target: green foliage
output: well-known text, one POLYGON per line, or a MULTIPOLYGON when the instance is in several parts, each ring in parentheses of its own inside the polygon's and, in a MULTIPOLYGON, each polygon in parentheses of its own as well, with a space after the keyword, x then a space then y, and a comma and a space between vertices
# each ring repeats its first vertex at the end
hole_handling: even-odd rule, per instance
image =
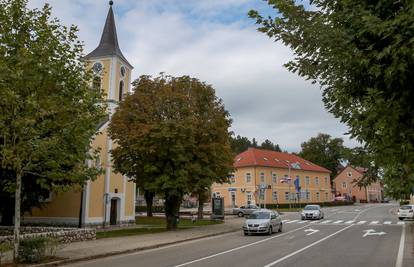
POLYGON ((3 255, 7 252, 13 249, 13 248, 12 244, 8 242, 3 242, 5 243, 0 243, 0 266, 3 266, 1 265, 2 263, 3 255))
POLYGON ((257 143, 256 139, 254 137, 251 142, 247 137, 243 137, 239 135, 235 136, 237 137, 231 137, 231 147, 234 154, 236 155, 247 150, 249 147, 258 148, 275 151, 280 152, 281 152, 280 146, 278 144, 274 144, 274 143, 267 139, 259 146, 257 143))
MULTIPOLYGON (((152 206, 152 212, 157 213, 164 213, 165 211, 165 207, 163 206, 152 206)), ((138 212, 146 212, 147 210, 147 206, 135 206, 135 211, 138 212)))
POLYGON ((281 41, 294 51, 294 59, 286 64, 287 69, 320 85, 323 91, 323 100, 327 109, 349 127, 351 136, 362 142, 368 150, 373 154, 376 164, 384 168, 384 180, 390 187, 392 195, 396 196, 408 193, 414 184, 414 87, 412 80, 414 73, 414 15, 414 1, 409 0, 397 1, 382 0, 378 1, 362 0, 316 0, 310 1, 314 8, 307 10, 300 2, 289 0, 268 0, 269 4, 279 12, 274 18, 264 18, 256 11, 250 11, 248 15, 260 25, 259 31, 267 34, 270 38, 281 41))
POLYGON ((319 133, 318 136, 310 138, 309 140, 301 144, 302 149, 299 155, 304 158, 331 171, 331 177, 335 177, 337 174, 337 170, 341 163, 343 150, 344 150, 343 139, 339 138, 333 138, 327 134, 319 133))
POLYGON ((222 101, 216 97, 212 87, 193 78, 187 76, 179 77, 161 76, 154 78, 147 76, 142 76, 134 82, 134 93, 126 97, 117 109, 112 118, 109 128, 110 137, 119 145, 112 150, 115 170, 134 179, 140 187, 163 196, 165 200, 165 208, 167 219, 171 222, 167 226, 175 227, 178 210, 184 194, 206 190, 214 182, 225 182, 232 169, 233 157, 230 147, 230 138, 229 129, 231 121, 222 101))
POLYGON ((26 239, 20 241, 19 253, 20 261, 26 263, 38 263, 45 259, 48 256, 55 256, 58 248, 59 243, 57 239, 53 238, 45 237, 37 237, 39 238, 26 239))
MULTIPOLYGON (((100 92, 91 90, 89 83, 91 77, 81 60, 83 48, 76 35, 77 30, 75 26, 68 27, 62 26, 58 20, 51 18, 51 8, 47 4, 40 10, 28 10, 26 0, 0 0, 0 7, 0 174, 1 194, 10 200, 13 196, 6 194, 15 192, 15 183, 17 175, 23 178, 23 192, 27 194, 29 186, 39 196, 47 190, 69 189, 75 184, 83 184, 85 180, 95 178, 99 170, 86 167, 85 161, 93 156, 90 152, 90 143, 99 121, 104 117, 105 108, 100 92)), ((35 197, 25 194, 23 199, 31 199, 33 205, 39 204, 35 197)))
MULTIPOLYGON (((351 201, 335 201, 333 202, 313 203, 292 203, 295 208, 302 208, 306 206, 307 205, 313 205, 311 204, 319 205, 322 207, 341 206, 353 205, 355 203, 351 201)), ((266 204, 266 208, 271 209, 288 209, 290 208, 290 204, 288 203, 285 203, 281 204, 266 204)))
POLYGON ((405 205, 406 205, 410 204, 409 200, 401 200, 399 203, 400 206, 405 205))

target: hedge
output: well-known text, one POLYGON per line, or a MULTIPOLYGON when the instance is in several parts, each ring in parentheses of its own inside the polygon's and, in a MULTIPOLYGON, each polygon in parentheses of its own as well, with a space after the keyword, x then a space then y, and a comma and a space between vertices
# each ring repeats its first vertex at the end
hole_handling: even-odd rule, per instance
MULTIPOLYGON (((165 211, 165 210, 164 206, 153 206, 152 209, 153 212, 156 213, 164 213, 165 211)), ((135 209, 136 212, 145 212, 147 211, 147 207, 145 206, 136 206, 135 209)))

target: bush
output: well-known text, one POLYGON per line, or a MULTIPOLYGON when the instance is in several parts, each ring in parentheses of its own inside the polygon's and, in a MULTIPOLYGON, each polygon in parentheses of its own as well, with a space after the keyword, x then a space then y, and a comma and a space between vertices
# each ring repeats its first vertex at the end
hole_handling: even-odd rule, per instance
POLYGON ((0 246, 0 265, 1 267, 1 263, 3 258, 3 254, 13 249, 12 245, 9 243, 1 243, 0 246))
POLYGON ((48 256, 55 256, 56 254, 59 242, 56 238, 42 237, 38 237, 36 238, 28 239, 20 241, 19 252, 19 261, 27 263, 38 263, 45 259, 48 256))
POLYGON ((404 205, 408 205, 410 203, 409 200, 400 200, 400 206, 404 205))

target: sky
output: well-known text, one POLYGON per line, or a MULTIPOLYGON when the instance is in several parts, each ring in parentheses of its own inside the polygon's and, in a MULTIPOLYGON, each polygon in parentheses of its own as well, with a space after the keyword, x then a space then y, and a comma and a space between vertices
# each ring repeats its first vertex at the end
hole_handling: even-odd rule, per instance
MULTIPOLYGON (((292 58, 292 52, 282 44, 275 42, 256 30, 257 26, 247 15, 250 9, 259 10, 262 14, 275 16, 277 12, 261 0, 114 0, 114 7, 119 43, 124 55, 134 67, 133 80, 144 74, 156 76, 161 72, 175 76, 189 75, 212 85, 230 113, 233 121, 231 130, 237 135, 255 138, 260 142, 268 139, 290 152, 299 152, 301 143, 322 132, 335 137, 342 137, 346 145, 351 147, 358 144, 346 135, 347 127, 325 110, 322 101, 321 91, 319 87, 286 70, 282 65, 292 58)), ((47 2, 53 7, 53 16, 59 18, 63 25, 77 25, 79 29, 79 39, 83 41, 85 46, 85 53, 89 53, 98 45, 109 6, 107 0, 29 0, 29 8, 40 8, 47 2)))

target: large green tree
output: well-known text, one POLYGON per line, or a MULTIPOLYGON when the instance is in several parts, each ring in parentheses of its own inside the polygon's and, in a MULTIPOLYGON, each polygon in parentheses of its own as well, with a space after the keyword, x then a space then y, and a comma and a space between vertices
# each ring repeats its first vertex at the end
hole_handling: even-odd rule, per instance
POLYGON ((276 16, 267 18, 263 17, 256 11, 250 11, 249 15, 260 25, 259 31, 267 34, 270 38, 281 41, 294 51, 294 59, 285 65, 290 70, 320 85, 323 90, 323 98, 326 108, 349 127, 351 136, 365 144, 367 149, 372 152, 376 162, 384 168, 384 179, 395 189, 392 193, 408 193, 414 184, 414 85, 412 81, 414 74, 414 14, 414 1, 410 0, 393 1, 387 0, 311 0, 312 8, 305 8, 300 2, 292 0, 268 0, 269 5, 278 11, 276 16))
POLYGON ((343 143, 343 139, 339 138, 333 138, 327 134, 320 133, 315 137, 313 137, 306 141, 301 144, 301 150, 299 154, 302 157, 331 171, 331 175, 333 179, 337 174, 338 168, 339 167, 343 158, 343 152, 344 148, 343 143))
POLYGON ((26 0, 0 0, 0 144, 1 184, 6 192, 15 193, 14 239, 15 237, 14 257, 18 256, 21 197, 22 179, 28 176, 35 177, 35 183, 41 188, 49 190, 66 189, 74 184, 83 184, 85 180, 95 178, 97 170, 86 166, 85 161, 91 157, 89 152, 91 139, 96 130, 96 126, 103 116, 105 105, 100 105, 102 98, 99 92, 91 90, 89 86, 90 76, 81 60, 82 54, 82 44, 77 40, 76 27, 63 27, 57 19, 51 19, 51 9, 47 4, 40 10, 28 10, 26 0))
POLYGON ((176 229, 179 208, 185 193, 196 193, 200 198, 201 203, 204 199, 204 193, 213 182, 224 182, 232 169, 233 157, 230 147, 229 133, 230 121, 228 112, 224 108, 222 101, 216 97, 212 87, 188 76, 176 77, 162 75, 155 78, 148 76, 142 76, 133 83, 134 93, 126 97, 113 115, 109 129, 110 135, 117 145, 112 152, 115 170, 135 180, 146 188, 150 189, 164 197, 167 229, 176 229))

